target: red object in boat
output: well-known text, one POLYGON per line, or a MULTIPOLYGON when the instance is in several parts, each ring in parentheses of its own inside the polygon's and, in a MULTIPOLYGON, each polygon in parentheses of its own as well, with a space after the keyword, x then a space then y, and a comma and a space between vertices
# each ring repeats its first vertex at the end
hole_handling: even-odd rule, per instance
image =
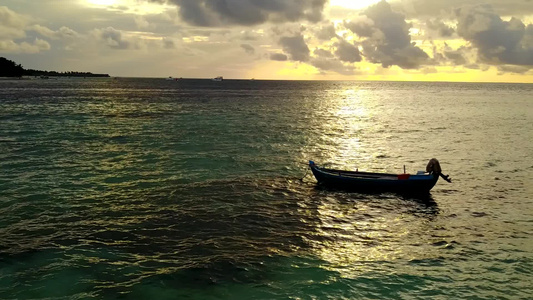
POLYGON ((407 174, 403 173, 405 174, 399 174, 398 177, 399 180, 405 180, 409 179, 410 175, 411 174, 407 174))

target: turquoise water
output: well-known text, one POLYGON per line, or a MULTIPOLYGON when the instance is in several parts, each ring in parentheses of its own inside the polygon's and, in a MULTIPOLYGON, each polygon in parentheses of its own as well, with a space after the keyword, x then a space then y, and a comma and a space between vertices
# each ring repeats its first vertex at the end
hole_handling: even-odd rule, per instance
POLYGON ((533 106, 533 84, 239 81, 128 79, 0 80, 0 299, 406 299, 529 299, 533 293, 533 210, 533 106), (332 167, 397 173, 422 171, 431 157, 438 158, 445 174, 451 174, 453 184, 439 181, 429 197, 414 199, 392 194, 365 195, 320 189, 306 167, 307 159, 332 167))

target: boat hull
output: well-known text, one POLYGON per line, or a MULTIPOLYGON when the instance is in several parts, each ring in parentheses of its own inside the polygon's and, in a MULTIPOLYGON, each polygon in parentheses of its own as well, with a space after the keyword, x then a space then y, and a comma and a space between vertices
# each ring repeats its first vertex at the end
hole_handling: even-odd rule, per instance
POLYGON ((356 192, 371 193, 381 193, 388 192, 408 194, 423 194, 428 193, 434 187, 438 180, 439 176, 431 174, 416 175, 390 174, 379 173, 359 172, 330 169, 319 167, 311 161, 309 165, 316 179, 320 185, 330 188, 338 189, 356 192))

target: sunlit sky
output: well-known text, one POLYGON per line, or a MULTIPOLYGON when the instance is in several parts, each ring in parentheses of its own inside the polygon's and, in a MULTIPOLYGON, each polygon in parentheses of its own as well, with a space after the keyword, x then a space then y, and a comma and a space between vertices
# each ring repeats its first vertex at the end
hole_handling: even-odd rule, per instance
POLYGON ((385 80, 515 82, 533 83, 533 0, 393 0, 387 1, 363 0, 84 0, 1 0, 0 5, 0 55, 31 69, 107 73, 111 76, 209 78, 220 76, 233 78, 327 80, 385 80))

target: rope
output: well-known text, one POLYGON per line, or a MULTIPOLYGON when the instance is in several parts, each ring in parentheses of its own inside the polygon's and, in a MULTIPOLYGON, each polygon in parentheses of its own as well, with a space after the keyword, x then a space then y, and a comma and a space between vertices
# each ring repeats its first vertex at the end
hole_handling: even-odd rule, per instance
POLYGON ((302 180, 306 177, 309 170, 308 168, 307 168, 305 173, 303 177, 299 179, 302 183, 304 181, 302 180))

